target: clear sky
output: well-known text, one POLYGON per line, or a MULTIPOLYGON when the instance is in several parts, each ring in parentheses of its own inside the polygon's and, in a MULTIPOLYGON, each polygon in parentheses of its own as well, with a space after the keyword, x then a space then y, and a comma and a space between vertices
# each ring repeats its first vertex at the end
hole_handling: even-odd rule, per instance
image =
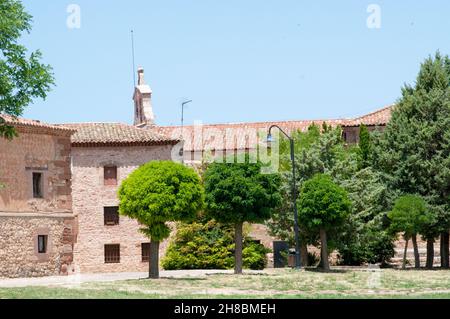
POLYGON ((46 63, 53 65, 57 85, 45 101, 38 100, 28 108, 24 116, 50 122, 132 122, 133 110, 132 98, 133 88, 130 30, 135 31, 136 64, 144 67, 147 81, 153 89, 153 105, 158 125, 180 124, 180 104, 184 98, 195 100, 186 111, 186 123, 198 120, 209 123, 306 119, 322 119, 358 116, 392 103, 399 97, 401 85, 414 81, 422 60, 439 49, 443 54, 450 54, 450 1, 362 0, 323 1, 201 0, 123 0, 24 0, 25 7, 34 17, 34 26, 31 34, 24 37, 23 42, 31 49, 41 49, 46 63), (81 24, 79 29, 70 29, 67 25, 67 6, 73 3, 81 7, 81 24), (372 14, 367 12, 369 4, 377 4, 381 10, 381 28, 367 28, 367 18, 372 14))

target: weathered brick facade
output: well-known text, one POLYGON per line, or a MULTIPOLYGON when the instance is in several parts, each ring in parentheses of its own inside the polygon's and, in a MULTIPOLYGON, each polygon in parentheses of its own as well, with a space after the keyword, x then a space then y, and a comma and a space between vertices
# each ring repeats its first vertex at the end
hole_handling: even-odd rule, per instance
MULTIPOLYGON (((141 253, 141 243, 148 243, 149 239, 139 232, 140 227, 137 222, 126 217, 120 215, 119 225, 104 226, 104 207, 118 206, 117 191, 121 181, 127 177, 130 173, 143 164, 153 160, 170 160, 172 145, 155 145, 153 146, 130 146, 76 147, 72 148, 73 190, 73 209, 78 218, 79 227, 78 240, 75 246, 75 262, 81 272, 123 272, 148 271, 148 262, 142 262, 141 253), (107 244, 120 244, 120 263, 105 263, 104 251, 107 244), (105 185, 104 180, 104 166, 117 166, 117 185, 105 185)), ((162 243, 160 253, 163 255, 167 242, 162 243)))
POLYGON ((0 184, 4 186, 0 190, 0 277, 22 277, 67 274, 71 269, 73 257, 73 244, 76 237, 75 221, 72 212, 70 156, 71 152, 71 144, 70 137, 73 131, 45 125, 39 122, 27 121, 16 121, 11 123, 15 126, 19 136, 11 141, 0 138, 0 184), (39 174, 41 192, 37 198, 33 192, 33 174, 39 174), (38 236, 46 236, 46 252, 38 253, 38 236))

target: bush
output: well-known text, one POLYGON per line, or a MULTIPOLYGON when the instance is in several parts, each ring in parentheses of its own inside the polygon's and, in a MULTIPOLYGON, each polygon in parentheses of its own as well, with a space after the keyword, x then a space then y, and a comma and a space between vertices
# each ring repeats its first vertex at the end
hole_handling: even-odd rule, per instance
POLYGON ((248 242, 246 246, 244 242, 245 249, 244 247, 243 252, 243 264, 244 268, 255 270, 262 270, 266 267, 267 263, 267 254, 271 251, 263 245, 258 243, 252 242, 248 242))
MULTIPOLYGON (((232 226, 221 224, 213 220, 202 223, 196 222, 189 224, 179 223, 177 229, 177 233, 170 243, 165 256, 162 260, 162 267, 166 270, 195 269, 232 269, 234 266, 234 230, 232 226)), ((255 269, 264 269, 267 262, 266 254, 270 251, 262 245, 256 243, 245 237, 243 253, 243 262, 244 268, 255 269)))

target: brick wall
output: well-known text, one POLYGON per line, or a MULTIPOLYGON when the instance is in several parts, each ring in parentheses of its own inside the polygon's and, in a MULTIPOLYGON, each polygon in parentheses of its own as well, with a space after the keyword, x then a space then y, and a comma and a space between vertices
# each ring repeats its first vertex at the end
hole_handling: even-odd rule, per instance
POLYGON ((0 182, 3 186, 0 190, 0 277, 28 277, 66 274, 71 271, 73 256, 73 241, 76 236, 76 229, 72 212, 70 156, 71 148, 70 136, 72 132, 42 127, 19 126, 15 128, 20 136, 10 141, 0 138, 0 182), (37 172, 42 174, 41 186, 42 198, 33 198, 33 172, 37 172), (40 254, 37 249, 38 235, 47 236, 47 252, 40 254))
POLYGON ((27 129, 17 128, 19 136, 10 141, 0 138, 0 184, 5 185, 0 191, 0 211, 17 212, 58 212, 71 210, 71 185, 70 154, 71 148, 70 135, 66 133, 60 133, 42 132, 38 129, 27 129), (44 199, 33 199, 32 176, 33 171, 43 173, 43 185, 44 199))
MULTIPOLYGON (((141 262, 141 243, 148 243, 149 239, 139 232, 140 227, 136 221, 120 215, 119 225, 111 226, 104 226, 104 207, 118 206, 117 190, 119 186, 105 186, 103 178, 104 166, 117 166, 118 184, 139 166, 153 160, 170 160, 172 146, 166 145, 164 146, 107 147, 76 147, 72 148, 73 198, 73 205, 74 213, 78 215, 79 231, 74 253, 75 263, 81 272, 125 272, 148 271, 148 263, 141 262), (104 264, 104 244, 120 244, 120 263, 104 264)), ((167 244, 166 240, 161 246, 160 254, 163 255, 167 244)))

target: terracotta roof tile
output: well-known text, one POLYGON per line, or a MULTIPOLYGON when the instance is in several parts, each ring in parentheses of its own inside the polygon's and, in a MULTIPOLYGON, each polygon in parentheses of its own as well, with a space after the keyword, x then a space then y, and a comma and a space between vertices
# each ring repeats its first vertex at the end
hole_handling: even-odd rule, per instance
POLYGON ((121 123, 72 123, 70 124, 61 124, 60 126, 71 128, 76 130, 76 132, 72 137, 72 145, 86 145, 84 146, 99 145, 133 145, 172 144, 176 144, 178 140, 166 136, 150 128, 146 129, 142 129, 129 125, 121 123))
POLYGON ((394 106, 395 105, 390 105, 381 109, 360 117, 355 119, 350 123, 346 126, 358 126, 362 124, 369 125, 385 125, 390 121, 391 117, 391 113, 394 106))
POLYGON ((14 117, 9 115, 4 114, 0 114, 0 118, 3 118, 6 124, 6 125, 31 127, 47 129, 51 130, 60 131, 74 132, 74 130, 70 128, 57 125, 50 124, 35 120, 26 119, 18 117, 14 117))
MULTIPOLYGON (((289 134, 293 131, 306 131, 310 125, 315 124, 320 126, 325 123, 334 127, 339 126, 358 126, 363 123, 367 125, 385 125, 389 121, 392 105, 364 116, 354 119, 314 120, 287 121, 269 122, 239 123, 196 125, 184 126, 183 131, 183 135, 185 142, 184 151, 220 150, 228 149, 232 148, 237 149, 255 148, 255 132, 259 132, 266 134, 271 125, 277 125, 289 134)), ((174 138, 180 138, 182 134, 182 130, 181 126, 157 126, 157 131, 167 136, 174 138)))

